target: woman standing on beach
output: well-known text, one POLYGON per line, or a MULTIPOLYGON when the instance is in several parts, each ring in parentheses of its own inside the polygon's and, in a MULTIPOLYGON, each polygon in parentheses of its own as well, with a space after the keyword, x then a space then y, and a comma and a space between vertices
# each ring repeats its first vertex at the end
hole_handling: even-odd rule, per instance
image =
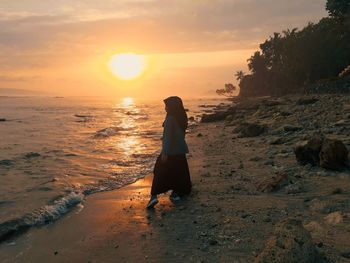
POLYGON ((151 198, 146 208, 153 208, 158 202, 157 195, 172 190, 170 197, 171 201, 179 201, 184 196, 189 194, 191 190, 191 183, 189 169, 186 157, 188 149, 185 139, 185 135, 188 124, 188 118, 181 99, 175 95, 164 100, 166 113, 166 117, 163 126, 162 150, 156 161, 154 169, 154 175, 151 192, 151 198))

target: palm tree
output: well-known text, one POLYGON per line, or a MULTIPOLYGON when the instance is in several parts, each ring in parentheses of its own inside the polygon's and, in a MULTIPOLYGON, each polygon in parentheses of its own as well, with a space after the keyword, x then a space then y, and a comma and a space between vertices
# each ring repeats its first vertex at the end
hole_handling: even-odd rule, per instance
POLYGON ((235 74, 236 80, 240 82, 244 77, 245 75, 245 73, 241 70, 237 71, 235 74))

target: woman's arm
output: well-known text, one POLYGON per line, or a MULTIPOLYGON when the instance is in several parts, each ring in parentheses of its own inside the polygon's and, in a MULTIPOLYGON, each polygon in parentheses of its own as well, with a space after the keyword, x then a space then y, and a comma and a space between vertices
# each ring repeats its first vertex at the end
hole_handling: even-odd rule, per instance
POLYGON ((172 138, 173 132, 173 122, 172 117, 169 116, 165 118, 163 133, 162 146, 162 156, 167 156, 169 152, 172 138))

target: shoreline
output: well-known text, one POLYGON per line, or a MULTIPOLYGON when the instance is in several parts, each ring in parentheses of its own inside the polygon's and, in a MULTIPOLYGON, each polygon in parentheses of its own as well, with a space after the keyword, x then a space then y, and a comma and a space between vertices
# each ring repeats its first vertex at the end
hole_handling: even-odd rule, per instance
MULTIPOLYGON (((117 214, 123 214, 124 218, 114 218, 119 222, 124 223, 124 228, 118 230, 127 232, 127 237, 133 233, 138 237, 140 232, 131 230, 133 224, 149 225, 152 217, 157 220, 160 227, 164 226, 161 222, 166 213, 171 211, 178 206, 169 201, 167 193, 159 196, 159 203, 155 210, 147 210, 146 207, 149 197, 153 175, 149 174, 133 183, 114 190, 96 193, 92 195, 88 195, 83 202, 83 208, 75 207, 61 218, 46 225, 31 228, 20 235, 14 237, 0 244, 0 262, 82 262, 86 261, 85 256, 80 252, 76 254, 74 252, 80 251, 81 247, 77 248, 71 247, 80 242, 87 240, 86 236, 91 228, 98 228, 95 233, 101 232, 101 228, 107 232, 107 229, 103 229, 106 223, 113 224, 109 219, 117 214), (47 246, 47 237, 54 236, 53 240, 49 240, 50 246, 47 246), (128 217, 133 213, 142 213, 142 216, 136 216, 128 217), (71 234, 75 232, 79 233, 82 235, 71 234), (80 224, 88 219, 86 224, 80 224), (45 246, 45 252, 40 247, 45 246), (135 200, 141 201, 135 204, 135 200), (96 215, 96 210, 100 215, 96 215), (111 209, 115 210, 112 214, 111 209), (148 222, 144 222, 145 218, 148 222)), ((90 262, 115 262, 113 257, 101 260, 101 256, 98 256, 98 261, 87 261, 90 262)), ((129 251, 123 256, 128 263, 129 254, 133 253, 129 251)), ((183 200, 180 205, 182 208, 189 201, 183 200)), ((125 236, 119 236, 120 242, 115 242, 122 244, 125 236)), ((114 251, 123 245, 115 245, 113 251, 114 251)), ((195 127, 189 135, 194 136, 195 127)), ((149 258, 141 256, 139 260, 144 260, 149 258)), ((141 233, 141 237, 145 237, 145 233, 141 233)), ((119 258, 124 258, 119 254, 119 258)), ((112 228, 109 224, 108 228, 112 228)))
MULTIPOLYGON (((0 224, 0 243, 19 237, 23 233, 35 227, 41 227, 55 222, 70 213, 71 210, 80 205, 85 198, 91 194, 94 194, 98 192, 113 191, 131 184, 133 180, 123 180, 124 184, 110 184, 109 178, 98 179, 96 183, 85 186, 87 187, 73 188, 72 187, 71 192, 65 191, 65 193, 53 195, 46 203, 42 202, 37 206, 30 206, 32 208, 18 213, 14 216, 9 213, 4 216, 2 221, 0 224)), ((197 108, 193 113, 190 123, 190 130, 196 125, 199 113, 197 108)), ((152 170, 150 169, 141 169, 138 178, 142 178, 146 174, 152 170)), ((28 153, 35 157, 43 155, 40 151, 28 153)), ((46 183, 54 183, 61 179, 55 176, 52 180, 45 182, 46 183)), ((4 159, 4 163, 9 162, 9 167, 16 161, 4 159)), ((215 106, 214 104, 212 105, 204 105, 207 110, 215 106)), ((150 158, 146 163, 151 163, 153 158, 150 158)), ((85 115, 74 114, 75 117, 83 116, 85 115)), ((196 106, 190 105, 196 108, 198 105, 193 104, 196 106)), ((200 111, 203 108, 198 107, 200 111)), ((145 164, 142 168, 146 168, 145 164)), ((199 103, 200 99, 196 101, 199 103)), ((50 188, 55 190, 54 187, 50 188)))
MULTIPOLYGON (((0 245, 0 262, 119 262, 258 262, 270 239, 284 220, 296 219, 302 222, 301 233, 305 233, 309 245, 320 257, 320 262, 350 262, 350 243, 350 204, 349 200, 350 186, 350 173, 346 171, 333 171, 310 165, 303 166, 297 163, 293 151, 294 144, 320 131, 329 137, 342 140, 349 149, 350 139, 346 129, 350 127, 350 96, 319 96, 311 104, 303 105, 308 97, 298 96, 274 99, 268 98, 253 102, 242 102, 231 116, 225 116, 225 120, 199 124, 187 137, 190 150, 189 161, 193 190, 189 198, 176 205, 172 204, 166 195, 161 195, 154 211, 146 211, 152 176, 147 176, 135 183, 110 192, 98 193, 87 197, 82 210, 76 214, 76 210, 53 224, 30 230, 21 237, 14 239, 15 244, 0 245), (257 136, 247 137, 238 132, 237 127, 244 121, 267 125, 267 132, 257 136), (284 174, 288 180, 272 189, 267 188, 276 174, 284 174)), ((289 256, 293 255, 293 249, 285 249, 289 256)))

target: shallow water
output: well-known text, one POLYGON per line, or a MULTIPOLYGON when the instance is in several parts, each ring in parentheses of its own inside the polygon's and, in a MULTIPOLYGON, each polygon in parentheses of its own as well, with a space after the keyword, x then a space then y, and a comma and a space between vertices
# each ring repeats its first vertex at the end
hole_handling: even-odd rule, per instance
MULTIPOLYGON (((35 97, 0 97, 0 117, 8 120, 0 123, 0 224, 12 219, 24 218, 27 224, 37 224, 57 219, 71 207, 82 201, 86 194, 115 189, 143 177, 152 170, 155 159, 161 148, 161 140, 162 124, 164 117, 164 107, 161 101, 140 101, 129 98, 111 100, 86 98, 82 99, 35 97)), ((202 111, 201 104, 216 104, 220 101, 206 100, 189 100, 184 102, 189 116, 198 116, 202 111)), ((190 127, 196 123, 197 117, 190 123, 190 127)))

